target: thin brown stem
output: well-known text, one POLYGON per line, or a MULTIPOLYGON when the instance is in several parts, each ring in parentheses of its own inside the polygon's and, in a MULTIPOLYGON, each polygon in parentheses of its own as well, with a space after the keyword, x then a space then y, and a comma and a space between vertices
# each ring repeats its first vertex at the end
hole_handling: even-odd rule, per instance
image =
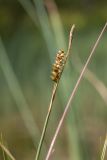
POLYGON ((73 23, 71 30, 70 29, 69 40, 68 47, 66 55, 66 59, 67 59, 70 53, 70 50, 73 38, 73 34, 75 27, 75 25, 73 23))
POLYGON ((60 120, 57 127, 54 135, 51 142, 48 152, 46 156, 45 160, 49 160, 49 158, 52 152, 53 147, 55 143, 57 137, 60 131, 62 125, 67 113, 71 103, 77 90, 80 83, 82 79, 84 73, 90 61, 95 50, 98 45, 101 38, 103 34, 104 33, 107 26, 107 21, 101 32, 91 51, 89 56, 81 72, 79 77, 73 90, 71 94, 67 104, 60 120))
POLYGON ((73 34, 75 27, 75 25, 73 24, 70 31, 69 36, 68 46, 67 53, 66 53, 64 66, 62 70, 62 73, 60 74, 62 74, 66 63, 70 53, 71 45, 72 47, 73 34))
MULTIPOLYGON (((107 106, 107 88, 103 82, 89 69, 87 67, 85 74, 84 73, 84 78, 87 79, 96 90, 99 94, 107 106)), ((80 72, 80 68, 84 67, 83 66, 83 64, 82 64, 80 59, 79 56, 75 55, 75 58, 73 58, 73 62, 72 60, 74 67, 78 70, 76 71, 80 72)))
POLYGON ((11 160, 15 160, 15 159, 8 149, 1 143, 0 142, 0 146, 2 149, 11 160))

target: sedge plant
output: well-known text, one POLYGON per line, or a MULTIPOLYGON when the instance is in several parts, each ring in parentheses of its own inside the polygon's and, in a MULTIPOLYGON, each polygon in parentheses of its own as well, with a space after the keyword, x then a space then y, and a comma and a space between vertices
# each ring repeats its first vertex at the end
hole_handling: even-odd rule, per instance
POLYGON ((69 37, 69 41, 67 53, 66 53, 63 66, 62 67, 59 76, 54 79, 54 83, 52 93, 51 99, 49 105, 48 110, 45 121, 42 132, 39 144, 38 146, 35 160, 38 160, 39 158, 42 146, 46 132, 49 120, 51 114, 52 108, 56 93, 58 87, 59 81, 61 77, 61 75, 63 71, 65 65, 68 57, 70 53, 70 50, 72 42, 73 37, 73 33, 75 26, 74 24, 71 28, 69 37))

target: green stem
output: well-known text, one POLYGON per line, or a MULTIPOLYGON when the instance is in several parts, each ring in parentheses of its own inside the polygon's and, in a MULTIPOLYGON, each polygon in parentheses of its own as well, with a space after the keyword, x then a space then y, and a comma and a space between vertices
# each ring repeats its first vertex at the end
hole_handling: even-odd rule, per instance
POLYGON ((66 55, 66 57, 65 61, 64 66, 60 75, 60 77, 56 83, 54 83, 54 85, 51 98, 48 110, 45 121, 44 126, 42 132, 42 133, 39 144, 37 150, 36 156, 35 160, 38 160, 39 158, 42 146, 46 132, 46 131, 48 124, 50 116, 52 109, 52 107, 56 93, 56 92, 59 82, 60 79, 66 63, 68 57, 70 53, 71 43, 72 43, 73 33, 75 26, 76 25, 72 25, 70 32, 69 39, 68 49, 66 55))
POLYGON ((39 144, 37 150, 36 156, 35 160, 38 160, 40 155, 41 150, 43 143, 47 128, 50 116, 52 110, 52 106, 54 101, 55 96, 58 85, 58 82, 54 84, 51 98, 48 110, 45 121, 44 126, 42 132, 42 133, 39 144))

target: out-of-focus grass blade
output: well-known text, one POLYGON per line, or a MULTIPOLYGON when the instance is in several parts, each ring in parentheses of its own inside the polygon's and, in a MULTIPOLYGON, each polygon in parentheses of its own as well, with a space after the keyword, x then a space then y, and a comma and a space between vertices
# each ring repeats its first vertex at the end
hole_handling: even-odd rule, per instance
POLYGON ((56 45, 56 41, 55 43, 51 28, 48 17, 46 11, 44 7, 43 0, 33 0, 35 5, 36 11, 38 18, 38 19, 40 23, 42 33, 44 37, 45 41, 47 45, 48 50, 50 54, 55 53, 56 45))
POLYGON ((35 9, 32 3, 28 0, 18 0, 20 4, 21 4, 28 14, 35 24, 37 26, 38 26, 36 13, 35 10, 35 9))
POLYGON ((68 131, 69 147, 69 151, 70 159, 75 160, 80 160, 83 158, 79 155, 81 155, 80 151, 80 147, 78 142, 79 140, 78 131, 77 131, 75 123, 73 121, 73 124, 70 123, 70 121, 68 121, 67 130, 68 128, 67 132, 68 131))
POLYGON ((33 116, 31 112, 24 96, 19 83, 17 78, 14 72, 9 59, 6 53, 5 47, 4 46, 2 42, 2 40, 0 37, 0 65, 4 74, 5 78, 7 82, 12 95, 17 105, 18 109, 19 110, 22 117, 31 137, 36 148, 37 136, 39 135, 39 131, 36 124, 35 123, 33 116))
POLYGON ((34 8, 32 3, 28 0, 18 0, 25 9, 31 18, 34 22, 36 26, 37 26, 35 22, 36 17, 37 17, 40 24, 41 30, 47 46, 48 52, 51 54, 55 53, 56 49, 56 47, 53 35, 51 29, 49 22, 48 17, 43 5, 43 1, 41 0, 36 0, 36 1, 34 0, 35 8, 34 8), (34 15, 35 11, 37 16, 35 16, 35 13, 34 15), (33 15, 32 13, 33 11, 33 15))
POLYGON ((66 39, 64 33, 64 29, 63 25, 61 21, 60 15, 58 11, 57 5, 55 4, 54 0, 46 0, 45 3, 48 11, 49 17, 50 23, 51 21, 51 26, 53 30, 55 38, 56 43, 58 48, 61 49, 67 50, 67 47, 66 43, 67 45, 66 39))

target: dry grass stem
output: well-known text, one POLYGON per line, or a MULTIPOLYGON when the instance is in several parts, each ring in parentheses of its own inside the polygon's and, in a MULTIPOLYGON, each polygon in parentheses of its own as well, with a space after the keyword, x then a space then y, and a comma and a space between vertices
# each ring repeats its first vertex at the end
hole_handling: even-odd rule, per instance
POLYGON ((70 50, 73 38, 73 34, 75 27, 74 23, 70 31, 69 38, 68 49, 66 55, 66 59, 67 59, 70 53, 70 50))
POLYGON ((93 47, 87 60, 81 72, 79 77, 73 90, 71 94, 67 104, 60 120, 57 127, 54 135, 51 142, 48 152, 46 156, 45 160, 49 160, 50 156, 51 155, 54 144, 59 133, 64 120, 66 116, 68 110, 75 94, 82 79, 84 73, 87 67, 87 66, 89 63, 95 50, 98 45, 101 38, 103 34, 104 33, 107 26, 107 21, 103 28, 98 38, 93 47))
MULTIPOLYGON (((68 47, 67 52, 65 56, 65 59, 64 66, 61 73, 61 75, 63 71, 67 60, 70 53, 70 51, 72 43, 73 38, 73 34, 75 27, 74 23, 71 28, 69 36, 68 47)), ((61 76, 60 75, 60 77, 61 77, 61 76)))
MULTIPOLYGON (((3 160, 7 160, 5 158, 5 153, 3 149, 2 148, 3 154, 3 160)), ((1 142, 3 145, 3 137, 1 132, 1 142)))
MULTIPOLYGON (((87 67, 85 74, 84 73, 84 78, 86 78, 96 90, 102 98, 106 105, 107 105, 107 88, 103 82, 89 69, 87 67)), ((73 64, 76 69, 80 72, 80 68, 82 68, 83 64, 82 65, 80 58, 78 56, 74 56, 76 57, 73 59, 73 64)))
POLYGON ((1 148, 11 160, 16 160, 7 148, 0 142, 0 146, 1 148))
POLYGON ((106 136, 103 148, 101 156, 101 160, 104 160, 106 152, 107 146, 107 133, 106 136))
MULTIPOLYGON (((45 121, 43 128, 42 133, 39 144, 37 150, 36 156, 35 160, 38 160, 39 158, 42 146, 46 132, 48 124, 52 109, 53 104, 55 97, 59 82, 60 78, 59 78, 57 82, 54 83, 52 94, 50 102, 48 109, 48 110, 45 121)), ((72 42, 73 37, 73 33, 75 26, 76 25, 73 25, 70 31, 69 39, 68 50, 67 51, 66 58, 65 62, 66 64, 66 61, 70 53, 70 50, 72 42)), ((63 70, 65 66, 65 64, 64 65, 64 66, 61 73, 62 75, 63 70)), ((61 77, 61 75, 59 76, 61 77)))

